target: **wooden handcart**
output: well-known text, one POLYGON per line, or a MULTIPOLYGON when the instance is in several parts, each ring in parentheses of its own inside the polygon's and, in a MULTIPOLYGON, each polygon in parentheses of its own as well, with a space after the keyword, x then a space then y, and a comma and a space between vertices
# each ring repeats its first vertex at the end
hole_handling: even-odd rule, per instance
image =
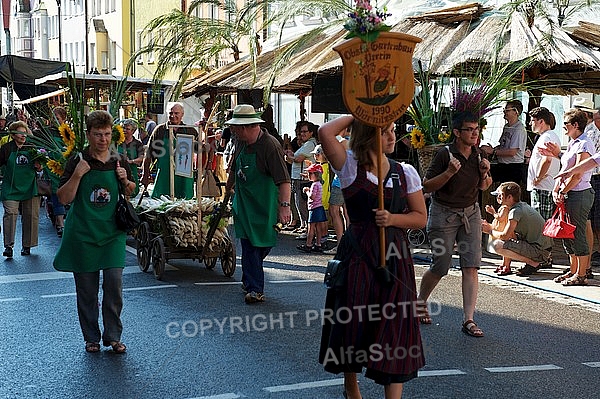
MULTIPOLYGON (((160 281, 163 277, 166 263, 173 259, 192 259, 204 263, 207 269, 211 270, 215 268, 218 260, 220 260, 222 270, 225 276, 230 277, 234 274, 236 266, 236 256, 235 245, 231 237, 227 233, 226 229, 220 230, 219 239, 214 239, 218 224, 230 217, 229 213, 226 209, 228 197, 226 197, 217 210, 209 216, 208 231, 203 240, 206 245, 200 245, 196 242, 182 242, 173 236, 173 214, 161 212, 145 212, 140 214, 142 222, 135 233, 138 265, 143 272, 147 272, 151 264, 155 277, 160 281)), ((187 214, 177 213, 178 220, 189 219, 191 223, 198 223, 198 219, 194 220, 195 214, 187 214)))

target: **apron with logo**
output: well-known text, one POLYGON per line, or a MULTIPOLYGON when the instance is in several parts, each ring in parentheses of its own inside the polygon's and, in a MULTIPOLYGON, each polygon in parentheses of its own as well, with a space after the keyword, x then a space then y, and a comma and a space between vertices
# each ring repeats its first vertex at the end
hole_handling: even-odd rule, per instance
POLYGON ((28 200, 37 195, 36 174, 33 164, 28 160, 27 151, 18 150, 11 153, 8 159, 2 183, 1 196, 0 200, 6 200, 21 201, 28 200))
POLYGON ((103 269, 124 267, 125 255, 126 233, 116 227, 115 211, 118 198, 118 182, 114 170, 101 171, 97 170, 90 170, 82 177, 74 200, 65 221, 64 232, 60 247, 54 259, 54 268, 59 271, 78 272, 93 272, 103 269))

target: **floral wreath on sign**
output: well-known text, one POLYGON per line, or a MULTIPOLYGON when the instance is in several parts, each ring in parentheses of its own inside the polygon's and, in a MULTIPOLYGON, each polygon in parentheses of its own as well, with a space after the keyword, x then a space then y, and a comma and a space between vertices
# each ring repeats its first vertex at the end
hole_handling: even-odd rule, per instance
POLYGON ((384 6, 381 10, 371 5, 370 0, 355 0, 356 5, 352 12, 348 13, 349 20, 344 24, 344 28, 349 31, 345 39, 358 37, 365 42, 370 42, 375 41, 381 32, 386 32, 390 30, 391 26, 384 24, 384 20, 393 14, 387 13, 387 7, 384 6))

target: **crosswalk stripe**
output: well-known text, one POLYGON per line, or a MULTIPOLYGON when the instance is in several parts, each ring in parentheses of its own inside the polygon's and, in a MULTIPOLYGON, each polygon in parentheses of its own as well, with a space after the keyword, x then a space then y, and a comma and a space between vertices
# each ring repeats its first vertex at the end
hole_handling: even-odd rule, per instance
POLYGON ((263 390, 273 393, 276 392, 280 392, 320 387, 343 385, 344 379, 339 377, 338 379, 334 379, 318 381, 309 382, 293 384, 267 387, 263 388, 263 390))
POLYGON ((429 370, 419 371, 418 373, 418 377, 444 376, 459 375, 464 375, 467 373, 457 369, 449 369, 447 370, 429 370))
POLYGON ((20 301, 24 299, 20 297, 16 297, 14 298, 8 298, 0 299, 0 302, 11 302, 20 301))
POLYGON ((537 371, 556 370, 560 370, 563 368, 552 364, 548 364, 546 365, 539 365, 523 366, 501 367, 483 368, 492 373, 518 372, 525 371, 537 371))
POLYGON ((600 367, 600 362, 584 362, 583 365, 590 367, 596 368, 600 367))

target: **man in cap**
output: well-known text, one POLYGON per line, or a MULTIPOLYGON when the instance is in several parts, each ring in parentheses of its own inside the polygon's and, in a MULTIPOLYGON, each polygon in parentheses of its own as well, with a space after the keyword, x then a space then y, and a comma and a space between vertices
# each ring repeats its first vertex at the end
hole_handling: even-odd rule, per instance
MULTIPOLYGON (((584 134, 590 135, 590 132, 594 132, 594 131, 600 135, 600 132, 596 126, 593 122, 593 115, 596 111, 593 101, 587 98, 583 97, 576 97, 573 102, 573 108, 578 109, 584 112, 587 116, 588 122, 584 130, 584 134)), ((596 141, 592 138, 591 138, 594 142, 598 149, 596 141)))
MULTIPOLYGON (((143 164, 143 171, 141 183, 147 187, 150 180, 150 168, 152 163, 156 160, 157 168, 157 174, 152 195, 153 198, 157 198, 163 195, 170 195, 170 163, 169 128, 173 127, 175 139, 180 134, 196 136, 196 130, 191 127, 178 127, 178 125, 185 125, 182 121, 184 114, 184 109, 183 104, 176 102, 168 105, 167 110, 169 117, 168 123, 158 125, 149 139, 148 145, 143 164)), ((190 177, 180 176, 174 176, 174 196, 178 198, 192 199, 194 195, 194 179, 190 177)), ((173 144, 174 152, 178 152, 176 144, 173 144)), ((192 159, 193 153, 188 155, 192 159)), ((190 152, 194 151, 190 148, 190 152)))
POLYGON ((507 259, 525 262, 525 266, 517 271, 517 275, 526 276, 537 272, 548 259, 551 253, 546 249, 552 246, 550 239, 542 234, 545 220, 536 210, 524 202, 520 201, 521 189, 516 182, 504 182, 492 194, 497 195, 501 204, 509 207, 508 222, 502 231, 494 230, 487 221, 482 220, 482 232, 490 235, 493 240, 492 244, 495 252, 507 259), (516 239, 510 238, 514 234, 516 239))
POLYGON ((241 239, 242 255, 242 288, 246 292, 245 303, 265 302, 263 261, 276 244, 277 236, 275 225, 279 222, 283 224, 289 223, 291 215, 290 206, 290 196, 291 190, 290 179, 284 159, 283 150, 278 141, 259 125, 263 122, 252 105, 240 104, 234 109, 232 118, 225 122, 231 129, 232 133, 236 138, 236 146, 231 163, 231 169, 226 187, 228 191, 235 189, 233 204, 233 212, 236 236, 241 239))

